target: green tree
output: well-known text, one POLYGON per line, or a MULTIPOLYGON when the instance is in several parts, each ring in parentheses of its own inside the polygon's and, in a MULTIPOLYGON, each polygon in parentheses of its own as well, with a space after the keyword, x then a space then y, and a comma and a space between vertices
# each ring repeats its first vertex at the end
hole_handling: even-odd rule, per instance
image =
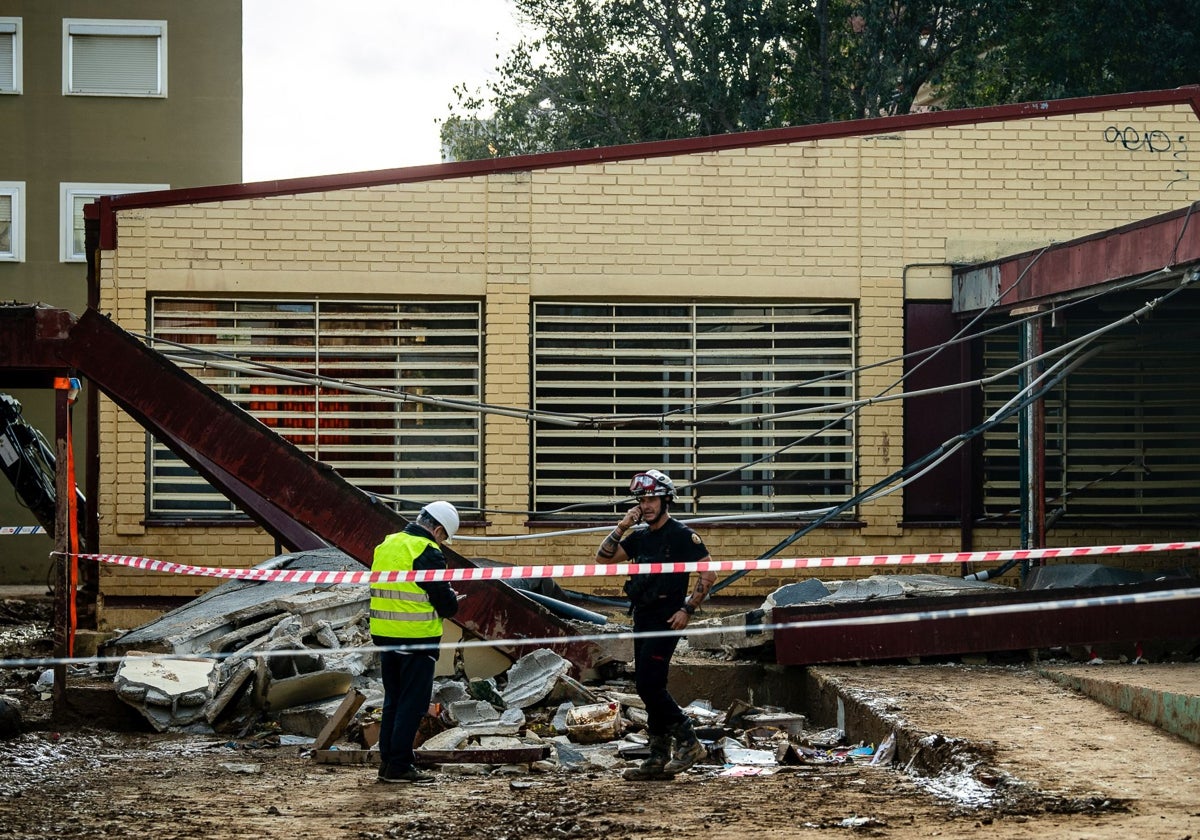
POLYGON ((786 124, 796 103, 808 101, 813 70, 801 46, 809 40, 812 17, 795 14, 795 0, 517 0, 518 15, 526 27, 544 35, 521 41, 499 68, 498 80, 483 92, 470 92, 464 85, 454 89, 459 102, 444 125, 443 137, 458 159, 597 146, 718 133, 786 124))
POLYGON ((1200 82, 1200 3, 1195 0, 735 0, 514 0, 520 18, 535 36, 520 42, 498 67, 498 80, 479 92, 460 84, 443 127, 443 140, 457 159, 574 149, 908 113, 920 91, 934 89, 940 107, 962 107, 1167 87, 1200 82))
POLYGON ((1200 83, 1200 4, 1192 0, 1019 0, 1013 4, 1002 42, 984 53, 956 55, 939 79, 949 108, 1168 88, 1200 83))
POLYGON ((983 0, 966 4, 887 0, 516 0, 519 20, 539 37, 522 40, 498 67, 498 79, 482 92, 460 85, 441 134, 455 159, 467 159, 697 136, 897 113, 907 110, 918 90, 960 49, 978 49, 994 34, 999 13, 1013 0, 983 0))

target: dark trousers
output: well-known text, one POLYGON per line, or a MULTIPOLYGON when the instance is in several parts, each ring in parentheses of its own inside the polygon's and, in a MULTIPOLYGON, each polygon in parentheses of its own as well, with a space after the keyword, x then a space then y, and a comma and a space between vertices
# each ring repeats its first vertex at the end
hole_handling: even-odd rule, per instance
MULTIPOLYGON (((635 636, 634 645, 635 681, 637 694, 645 703, 648 719, 647 728, 650 735, 666 735, 673 726, 687 718, 667 689, 670 660, 680 639, 678 635, 642 637, 635 636)), ((634 633, 649 631, 670 631, 666 619, 651 615, 643 616, 634 611, 634 633)))
MULTIPOLYGON (((381 768, 385 770, 390 766, 393 772, 403 772, 414 765, 414 741, 420 722, 428 710, 431 697, 436 658, 430 653, 421 651, 410 653, 393 650, 380 651, 381 670, 384 693, 379 741, 381 768)), ((396 644, 399 640, 374 637, 376 645, 396 644)))

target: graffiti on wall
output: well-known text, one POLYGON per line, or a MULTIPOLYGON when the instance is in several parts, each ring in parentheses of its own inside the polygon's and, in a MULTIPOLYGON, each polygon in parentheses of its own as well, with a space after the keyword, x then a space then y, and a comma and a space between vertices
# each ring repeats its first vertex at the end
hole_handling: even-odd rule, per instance
POLYGON ((1114 144, 1132 153, 1146 153, 1156 155, 1170 155, 1175 164, 1175 178, 1168 182, 1167 188, 1189 180, 1188 147, 1186 135, 1180 134, 1173 137, 1166 132, 1158 129, 1144 131, 1131 126, 1120 127, 1115 125, 1109 125, 1104 131, 1104 138, 1107 143, 1114 144))

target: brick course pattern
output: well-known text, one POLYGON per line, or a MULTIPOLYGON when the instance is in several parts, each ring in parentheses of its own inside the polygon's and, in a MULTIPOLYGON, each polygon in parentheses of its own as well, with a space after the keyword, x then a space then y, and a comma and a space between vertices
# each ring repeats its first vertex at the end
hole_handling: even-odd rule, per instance
MULTIPOLYGON (((158 294, 268 294, 465 297, 485 301, 485 402, 527 406, 530 390, 527 358, 531 299, 836 300, 857 305, 857 362, 866 366, 901 355, 906 266, 943 262, 948 267, 912 275, 922 298, 950 296, 949 263, 977 262, 1048 245, 1186 206, 1200 181, 1200 127, 1190 107, 1177 105, 993 122, 492 174, 348 190, 127 210, 119 216, 119 246, 101 255, 102 308, 128 329, 141 333, 147 325, 147 300, 158 294), (1182 157, 1129 148, 1110 139, 1113 126, 1161 131, 1198 151, 1182 157)), ((106 551, 220 565, 252 565, 274 554, 274 542, 257 527, 164 527, 145 522, 145 434, 106 400, 102 405, 101 541, 106 551)), ((862 507, 858 527, 823 528, 792 545, 787 556, 950 550, 960 548, 957 528, 903 528, 901 492, 862 507)), ((490 509, 519 510, 527 505, 530 452, 526 425, 517 418, 486 417, 483 504, 490 509)), ((902 466, 903 405, 897 402, 865 408, 857 420, 858 487, 867 487, 902 466)), ((601 538, 590 534, 566 540, 458 544, 462 553, 510 562, 587 562, 601 538)), ((793 531, 788 524, 700 527, 715 558, 757 557, 793 531)), ((212 583, 105 569, 103 592, 190 595, 212 583)), ((876 394, 896 382, 902 366, 895 361, 863 372, 856 383, 859 396, 876 394)), ((1079 535, 1056 531, 1055 538, 1092 544, 1185 536, 1102 530, 1079 535)), ((725 592, 759 596, 783 582, 777 574, 750 575, 725 592)), ((976 547, 1012 548, 1019 537, 1013 529, 976 530, 976 547)), ((488 534, 526 533, 524 516, 489 514, 488 534)), ((619 593, 621 580, 577 580, 570 587, 606 594, 619 593)), ((587 488, 595 494, 618 493, 624 488, 587 488)), ((871 574, 842 569, 826 577, 871 574)))

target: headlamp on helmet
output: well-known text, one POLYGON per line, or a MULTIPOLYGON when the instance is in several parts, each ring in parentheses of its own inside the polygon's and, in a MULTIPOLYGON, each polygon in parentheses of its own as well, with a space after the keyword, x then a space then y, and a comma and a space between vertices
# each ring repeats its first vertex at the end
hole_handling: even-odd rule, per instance
POLYGON ((639 498, 646 496, 656 496, 665 497, 670 501, 675 500, 675 486, 671 478, 661 471, 652 469, 645 472, 634 475, 629 486, 629 491, 634 497, 639 498))

